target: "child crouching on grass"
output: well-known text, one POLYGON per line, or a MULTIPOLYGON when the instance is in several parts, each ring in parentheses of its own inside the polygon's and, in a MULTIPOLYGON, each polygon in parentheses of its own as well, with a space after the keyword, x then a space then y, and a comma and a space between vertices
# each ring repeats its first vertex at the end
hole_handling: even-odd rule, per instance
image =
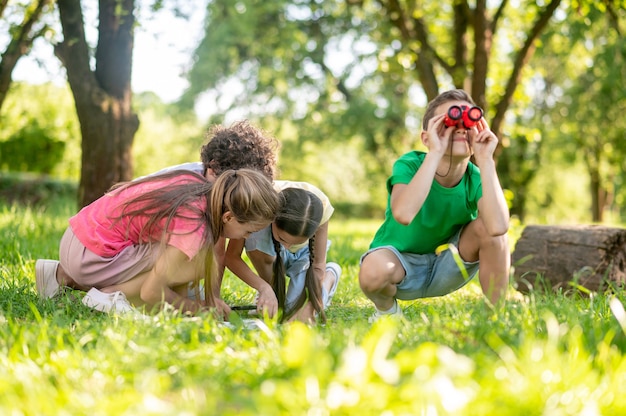
POLYGON ((82 302, 96 310, 124 312, 132 311, 132 306, 145 306, 148 311, 157 310, 168 304, 184 312, 195 314, 216 306, 219 314, 225 314, 229 310, 227 306, 213 297, 211 289, 213 246, 219 237, 244 238, 268 225, 275 217, 279 207, 279 198, 270 181, 260 172, 246 169, 225 171, 212 183, 196 173, 182 170, 146 177, 114 187, 111 191, 84 208, 69 220, 70 224, 60 242, 60 262, 40 259, 36 263, 36 283, 40 296, 50 298, 56 295, 62 285, 88 292, 82 302), (206 302, 187 299, 189 282, 204 280, 206 302))
POLYGON ((389 194, 385 220, 377 232, 368 252, 361 259, 359 278, 360 288, 377 308, 371 322, 384 315, 401 315, 396 299, 407 300, 445 295, 463 287, 478 271, 481 288, 490 302, 496 305, 505 295, 508 284, 510 261, 507 233, 509 225, 509 212, 497 174, 493 157, 498 141, 480 112, 475 125, 451 122, 447 112, 453 106, 467 110, 475 105, 471 97, 464 90, 452 90, 441 94, 428 104, 423 120, 422 142, 428 149, 428 153, 412 151, 397 159, 387 185, 389 194), (473 154, 476 165, 469 161, 473 154))
POLYGON ((341 274, 341 267, 335 263, 326 263, 326 255, 328 247, 328 222, 334 210, 329 200, 321 190, 305 182, 277 181, 273 184, 280 192, 282 206, 274 222, 269 226, 243 239, 231 239, 226 250, 225 265, 239 278, 259 292, 256 307, 259 313, 267 312, 270 317, 281 312, 281 321, 298 320, 311 323, 315 321, 316 316, 324 323, 326 319, 324 310, 329 304, 336 290, 341 274), (244 247, 257 273, 254 273, 241 256, 244 247), (290 277, 288 287, 286 291, 286 276, 290 277))

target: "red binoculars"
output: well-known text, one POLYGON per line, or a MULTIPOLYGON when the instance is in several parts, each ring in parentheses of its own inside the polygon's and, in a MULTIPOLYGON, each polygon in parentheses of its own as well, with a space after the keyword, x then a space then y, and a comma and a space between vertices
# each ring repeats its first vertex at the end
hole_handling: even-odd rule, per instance
POLYGON ((483 116, 483 110, 479 107, 476 106, 470 107, 464 105, 460 106, 455 105, 450 107, 444 119, 444 123, 447 127, 456 126, 462 126, 466 129, 469 129, 478 123, 478 122, 483 116))

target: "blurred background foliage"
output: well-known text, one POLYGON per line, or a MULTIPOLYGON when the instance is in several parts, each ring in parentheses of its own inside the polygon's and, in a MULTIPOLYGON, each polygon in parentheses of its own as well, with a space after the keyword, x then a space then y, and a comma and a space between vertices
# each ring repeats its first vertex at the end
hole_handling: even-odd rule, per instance
MULTIPOLYGON (((205 133, 211 124, 229 124, 244 117, 276 136, 282 142, 279 157, 280 179, 306 180, 322 188, 337 206, 339 215, 381 218, 386 204, 385 182, 395 159, 411 149, 425 150, 419 139, 422 113, 428 99, 415 71, 418 63, 409 51, 416 46, 406 42, 381 5, 387 2, 349 0, 328 2, 304 1, 213 0, 207 3, 206 32, 190 61, 194 62, 187 73, 190 85, 177 103, 165 103, 152 93, 136 94, 132 101, 141 123, 132 150, 136 177, 169 165, 199 160, 199 148, 205 141, 205 133)), ((501 135, 502 149, 498 156, 498 169, 514 216, 523 223, 621 223, 625 222, 626 90, 626 44, 623 40, 625 13, 624 2, 570 1, 561 3, 547 28, 535 43, 536 53, 524 69, 507 111, 501 135)), ((3 172, 26 171, 76 181, 80 172, 80 134, 70 89, 50 84, 34 85, 13 83, 0 114, 0 168, 3 172)), ((498 25, 487 77, 487 121, 494 117, 508 77, 515 64, 513 54, 541 9, 524 3, 513 5, 498 25)), ((428 1, 413 8, 413 19, 425 18, 442 64, 453 61, 451 5, 428 1)), ((441 69, 439 89, 453 88, 458 82, 441 69)))

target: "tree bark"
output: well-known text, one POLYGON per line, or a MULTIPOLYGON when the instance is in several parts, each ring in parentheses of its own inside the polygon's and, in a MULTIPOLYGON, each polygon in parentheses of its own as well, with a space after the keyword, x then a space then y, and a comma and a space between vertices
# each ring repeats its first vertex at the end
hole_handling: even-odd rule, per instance
POLYGON ((585 288, 589 291, 602 291, 612 286, 623 286, 626 281, 626 229, 592 225, 562 226, 544 226, 532 225, 525 228, 512 254, 512 264, 514 268, 514 279, 520 292, 528 292, 534 289, 545 289, 570 291, 585 288))
POLYGON ((99 15, 99 39, 95 55, 96 61, 96 71, 91 70, 89 48, 85 37, 83 17, 80 0, 57 0, 63 31, 64 40, 55 46, 55 53, 66 68, 68 79, 74 98, 82 136, 82 162, 78 198, 79 205, 84 206, 99 198, 115 183, 132 179, 133 174, 131 152, 134 137, 139 125, 138 117, 131 108, 131 84, 134 14, 134 0, 100 0, 99 15))

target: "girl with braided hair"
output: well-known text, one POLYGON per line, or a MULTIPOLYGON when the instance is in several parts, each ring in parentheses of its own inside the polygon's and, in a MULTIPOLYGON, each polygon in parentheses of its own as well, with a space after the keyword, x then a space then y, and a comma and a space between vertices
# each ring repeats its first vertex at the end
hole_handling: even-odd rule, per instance
POLYGON ((325 194, 317 188, 304 182, 275 181, 274 186, 280 193, 282 207, 271 225, 243 239, 231 239, 226 251, 225 264, 236 276, 258 291, 257 312, 267 312, 270 317, 281 311, 281 321, 296 320, 312 323, 317 315, 323 323, 326 319, 324 312, 336 290, 341 273, 341 269, 337 263, 326 263, 326 254, 329 244, 328 239, 328 222, 334 210, 325 194), (252 270, 241 257, 244 248, 257 273, 252 270), (286 276, 290 283, 286 289, 286 276))

